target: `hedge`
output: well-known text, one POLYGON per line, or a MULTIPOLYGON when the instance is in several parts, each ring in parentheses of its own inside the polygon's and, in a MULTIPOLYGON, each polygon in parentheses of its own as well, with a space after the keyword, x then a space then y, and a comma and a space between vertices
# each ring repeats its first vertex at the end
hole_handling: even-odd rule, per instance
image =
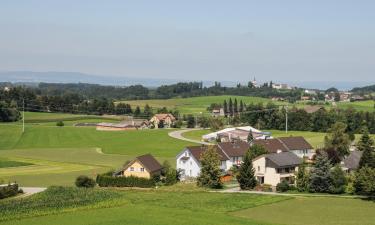
POLYGON ((6 186, 1 186, 0 189, 0 199, 2 199, 14 196, 21 192, 22 192, 22 191, 18 189, 18 184, 10 184, 6 186))
POLYGON ((132 176, 128 177, 115 177, 107 173, 105 174, 101 174, 97 175, 96 181, 97 183, 100 187, 136 187, 147 188, 154 187, 156 182, 152 179, 142 178, 132 176))

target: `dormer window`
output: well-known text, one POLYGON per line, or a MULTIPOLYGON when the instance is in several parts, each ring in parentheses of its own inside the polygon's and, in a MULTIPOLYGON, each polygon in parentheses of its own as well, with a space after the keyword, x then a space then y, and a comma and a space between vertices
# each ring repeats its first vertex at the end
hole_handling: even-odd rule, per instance
POLYGON ((130 171, 133 172, 134 171, 134 167, 130 167, 130 171))

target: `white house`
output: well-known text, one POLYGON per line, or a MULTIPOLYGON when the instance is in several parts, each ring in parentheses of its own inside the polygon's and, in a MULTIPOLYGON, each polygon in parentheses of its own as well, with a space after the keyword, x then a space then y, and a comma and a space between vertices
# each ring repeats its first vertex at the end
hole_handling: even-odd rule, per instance
POLYGON ((242 127, 236 127, 226 128, 222 130, 215 132, 210 133, 202 136, 202 140, 207 141, 213 141, 217 140, 218 137, 222 137, 226 136, 227 138, 223 139, 223 141, 232 141, 232 136, 234 140, 235 139, 244 141, 242 137, 246 136, 245 140, 246 139, 249 132, 251 131, 255 139, 263 139, 270 138, 270 133, 268 132, 263 132, 254 128, 250 126, 246 126, 242 127))
POLYGON ((230 168, 228 163, 229 159, 223 152, 221 149, 216 146, 188 146, 181 152, 176 156, 176 168, 181 171, 181 180, 185 180, 191 178, 195 178, 199 176, 201 168, 201 166, 200 162, 202 153, 209 147, 214 147, 218 154, 219 154, 221 163, 221 167, 220 167, 223 172, 228 170, 230 168))
POLYGON ((283 152, 279 151, 278 153, 274 153, 265 155, 261 155, 253 160, 253 167, 255 171, 255 176, 260 184, 267 184, 272 186, 276 186, 279 183, 285 180, 290 184, 295 184, 295 172, 298 171, 298 166, 302 163, 302 159, 290 152, 283 152))

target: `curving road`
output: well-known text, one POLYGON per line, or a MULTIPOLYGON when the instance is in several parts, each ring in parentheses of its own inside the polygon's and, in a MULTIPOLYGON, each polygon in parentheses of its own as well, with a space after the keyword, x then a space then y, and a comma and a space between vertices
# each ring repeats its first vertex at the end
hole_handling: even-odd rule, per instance
POLYGON ((182 134, 186 132, 197 130, 202 130, 198 128, 194 128, 196 129, 185 129, 173 131, 168 133, 168 134, 170 137, 185 141, 191 142, 204 145, 213 145, 213 144, 208 142, 200 141, 195 140, 183 137, 182 134))

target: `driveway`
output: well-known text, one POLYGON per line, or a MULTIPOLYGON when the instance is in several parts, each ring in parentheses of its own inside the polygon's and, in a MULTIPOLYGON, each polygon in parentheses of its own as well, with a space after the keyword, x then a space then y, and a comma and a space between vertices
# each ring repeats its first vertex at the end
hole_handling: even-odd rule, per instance
POLYGON ((45 191, 48 188, 38 187, 20 187, 24 192, 25 193, 19 196, 20 197, 27 197, 32 195, 35 194, 45 191))
POLYGON ((196 130, 202 130, 200 129, 181 129, 183 130, 178 130, 170 132, 168 134, 170 137, 185 141, 191 142, 204 145, 213 145, 212 143, 200 141, 195 140, 186 138, 182 136, 183 133, 196 130))

